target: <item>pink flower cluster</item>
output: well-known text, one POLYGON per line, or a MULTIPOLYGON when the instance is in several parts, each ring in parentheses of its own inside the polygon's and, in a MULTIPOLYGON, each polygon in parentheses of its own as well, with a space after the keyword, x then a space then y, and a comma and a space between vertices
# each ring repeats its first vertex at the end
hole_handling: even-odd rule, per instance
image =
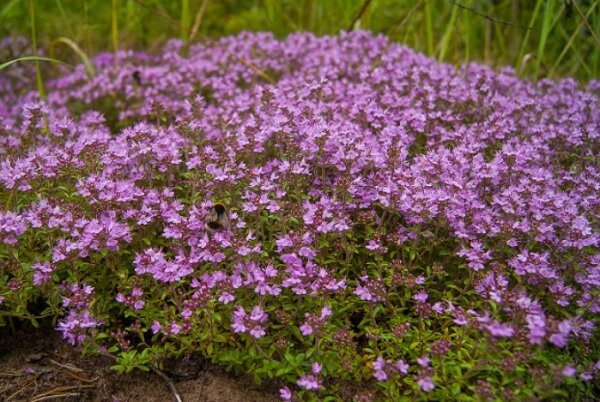
POLYGON ((250 314, 247 314, 243 307, 239 306, 234 310, 231 327, 235 333, 243 333, 247 332, 255 338, 260 338, 266 335, 265 325, 268 321, 268 314, 264 312, 260 306, 255 306, 252 310, 250 314))
POLYGON ((60 319, 57 326, 57 330, 61 332, 63 337, 72 345, 81 344, 87 337, 89 331, 103 325, 103 320, 96 318, 89 310, 89 306, 94 297, 95 292, 94 288, 88 285, 81 285, 75 284, 71 285, 63 284, 62 288, 64 296, 62 296, 62 305, 67 309, 68 315, 60 319))

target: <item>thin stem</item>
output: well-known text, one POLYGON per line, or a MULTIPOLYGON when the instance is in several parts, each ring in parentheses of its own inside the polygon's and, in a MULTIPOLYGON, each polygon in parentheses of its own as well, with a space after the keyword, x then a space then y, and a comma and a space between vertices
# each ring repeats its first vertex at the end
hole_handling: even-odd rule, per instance
POLYGON ((427 50, 427 55, 434 56, 434 35, 432 19, 432 9, 431 0, 427 0, 424 5, 425 23, 426 34, 427 50))
POLYGON ((194 39, 198 31, 202 21, 208 2, 208 0, 203 0, 203 2, 195 18, 194 24, 191 31, 189 39, 190 42, 194 39))
POLYGON ((190 0, 182 0, 181 3, 182 7, 181 8, 181 13, 180 34, 180 38, 186 45, 189 39, 191 18, 190 17, 190 0))
POLYGON ((118 61, 117 54, 119 46, 118 45, 118 19, 117 21, 118 13, 117 14, 118 6, 118 0, 112 0, 111 21, 111 30, 112 46, 115 54, 114 61, 115 70, 118 66, 118 61))
MULTIPOLYGON (((37 51, 36 28, 35 19, 35 9, 33 0, 29 0, 30 17, 31 27, 31 34, 32 50, 34 55, 37 56, 38 52, 37 51)), ((39 95, 42 100, 46 99, 44 87, 40 67, 39 60, 35 59, 34 60, 36 72, 36 79, 38 91, 39 95)))

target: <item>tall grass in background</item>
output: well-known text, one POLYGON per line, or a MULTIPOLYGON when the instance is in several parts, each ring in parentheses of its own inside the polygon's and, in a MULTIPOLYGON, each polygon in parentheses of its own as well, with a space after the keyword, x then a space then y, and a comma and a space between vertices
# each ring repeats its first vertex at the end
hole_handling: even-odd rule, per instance
MULTIPOLYGON (((35 18, 45 22, 36 27, 36 40, 43 47, 61 37, 68 38, 88 55, 107 50, 138 48, 156 49, 167 39, 177 37, 186 42, 249 31, 270 31, 280 38, 297 31, 311 31, 318 35, 333 34, 349 29, 354 21, 354 28, 388 34, 396 40, 441 60, 457 64, 467 61, 480 61, 496 66, 512 65, 521 75, 533 78, 573 76, 582 82, 598 77, 600 17, 599 0, 419 0, 299 0, 293 1, 271 0, 182 0, 178 1, 156 0, 84 0, 76 2, 55 0, 36 2, 35 18)), ((0 24, 4 28, 3 35, 30 35, 33 23, 27 0, 10 0, 0 6, 0 24)), ((69 52, 55 56, 67 60, 73 56, 69 52)))

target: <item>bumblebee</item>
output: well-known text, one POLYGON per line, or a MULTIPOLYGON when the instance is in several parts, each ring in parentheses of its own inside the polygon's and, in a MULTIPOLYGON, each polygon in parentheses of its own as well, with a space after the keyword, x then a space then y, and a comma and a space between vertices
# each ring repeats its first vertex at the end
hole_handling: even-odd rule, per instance
POLYGON ((141 78, 141 74, 139 70, 135 70, 132 74, 133 79, 138 86, 142 84, 141 78))
POLYGON ((227 209, 225 205, 221 203, 217 202, 212 205, 211 210, 207 218, 206 228, 210 230, 217 231, 230 228, 229 220, 229 214, 227 209))

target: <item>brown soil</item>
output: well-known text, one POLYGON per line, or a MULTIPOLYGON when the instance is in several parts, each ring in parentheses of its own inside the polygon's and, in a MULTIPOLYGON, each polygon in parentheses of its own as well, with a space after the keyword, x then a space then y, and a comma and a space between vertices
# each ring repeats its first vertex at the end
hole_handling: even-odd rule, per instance
MULTIPOLYGON (((169 402, 173 400, 173 395, 170 391, 167 382, 156 374, 139 372, 129 374, 119 375, 110 370, 111 362, 108 358, 85 357, 77 350, 61 340, 59 334, 51 328, 19 330, 13 336, 4 327, 0 331, 0 402, 80 401, 85 402, 169 402)), ((176 371, 170 371, 165 365, 165 372, 171 378, 184 402, 237 402, 246 402, 279 401, 277 387, 261 388, 253 383, 251 378, 233 376, 212 365, 194 362, 186 362, 192 369, 191 378, 178 381, 176 371)), ((186 377, 190 377, 190 370, 186 370, 186 377)))

